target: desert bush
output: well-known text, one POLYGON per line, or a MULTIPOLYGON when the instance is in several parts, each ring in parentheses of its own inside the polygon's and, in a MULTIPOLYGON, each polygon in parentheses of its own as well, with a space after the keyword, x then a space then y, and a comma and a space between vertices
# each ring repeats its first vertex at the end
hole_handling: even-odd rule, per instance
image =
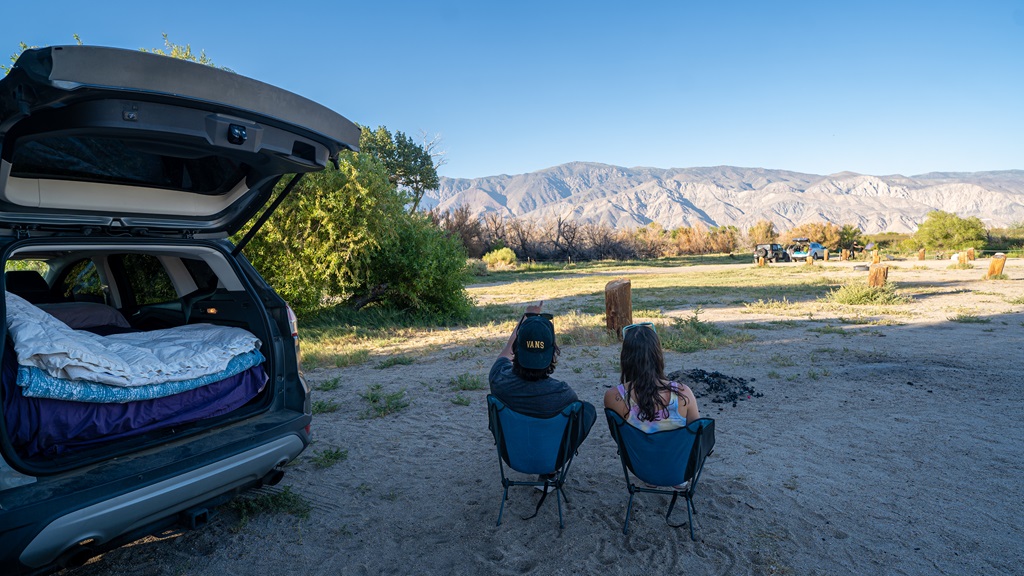
POLYGON ((852 283, 844 285, 829 292, 822 300, 840 304, 855 305, 878 305, 901 304, 910 302, 910 298, 898 293, 894 285, 889 283, 879 287, 874 287, 859 283, 852 283))
POLYGON ((752 335, 727 332, 712 323, 699 320, 699 314, 703 311, 698 307, 689 318, 676 318, 671 329, 665 331, 661 338, 663 347, 667 350, 671 350, 684 353, 717 348, 752 340, 752 335))
POLYGON ((406 396, 406 390, 402 389, 396 392, 390 393, 385 393, 380 384, 374 384, 367 387, 366 391, 358 395, 370 404, 368 408, 362 415, 363 418, 374 418, 383 417, 398 412, 402 410, 410 405, 410 401, 406 396))
POLYGON ((481 259, 477 258, 469 258, 466 262, 466 271, 469 276, 486 276, 488 273, 488 264, 481 259))
POLYGON ((488 269, 510 269, 515 267, 517 260, 516 253, 510 248, 504 247, 485 254, 482 258, 488 269))

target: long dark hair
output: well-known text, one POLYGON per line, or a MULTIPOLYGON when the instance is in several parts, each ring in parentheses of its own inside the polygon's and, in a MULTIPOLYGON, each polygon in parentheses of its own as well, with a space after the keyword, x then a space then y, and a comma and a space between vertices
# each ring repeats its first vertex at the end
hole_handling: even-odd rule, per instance
POLYGON ((620 381, 626 389, 625 402, 629 407, 631 396, 635 396, 639 411, 639 419, 646 421, 655 421, 666 410, 668 403, 662 398, 661 390, 671 390, 671 386, 663 383, 666 379, 664 372, 664 358, 660 340, 655 330, 647 326, 638 326, 627 331, 624 335, 620 358, 621 374, 620 381))

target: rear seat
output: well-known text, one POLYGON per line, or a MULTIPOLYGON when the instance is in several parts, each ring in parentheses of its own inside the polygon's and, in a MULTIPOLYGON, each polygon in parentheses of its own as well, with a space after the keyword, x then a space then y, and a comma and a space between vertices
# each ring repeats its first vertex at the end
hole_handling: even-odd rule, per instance
POLYGON ((13 270, 5 272, 6 290, 19 296, 33 304, 42 304, 59 302, 63 300, 54 296, 52 291, 46 281, 40 273, 34 270, 13 270))

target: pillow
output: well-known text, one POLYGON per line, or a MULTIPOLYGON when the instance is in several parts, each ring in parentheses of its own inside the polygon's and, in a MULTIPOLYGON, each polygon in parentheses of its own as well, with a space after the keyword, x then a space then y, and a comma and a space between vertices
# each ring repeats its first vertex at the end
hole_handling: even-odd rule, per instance
POLYGON ((130 329, 130 324, 118 310, 105 304, 90 302, 65 302, 67 303, 43 304, 39 305, 40 308, 63 322, 73 329, 83 329, 101 326, 116 326, 130 329))

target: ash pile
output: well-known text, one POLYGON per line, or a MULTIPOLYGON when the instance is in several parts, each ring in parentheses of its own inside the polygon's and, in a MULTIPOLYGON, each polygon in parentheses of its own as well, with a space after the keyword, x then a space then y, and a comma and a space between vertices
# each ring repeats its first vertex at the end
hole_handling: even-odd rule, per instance
POLYGON ((718 404, 726 404, 730 403, 735 407, 739 401, 763 397, 763 393, 758 392, 748 383, 754 381, 722 374, 716 371, 710 373, 702 369, 679 370, 666 375, 670 380, 688 384, 697 399, 710 397, 710 402, 718 404))

